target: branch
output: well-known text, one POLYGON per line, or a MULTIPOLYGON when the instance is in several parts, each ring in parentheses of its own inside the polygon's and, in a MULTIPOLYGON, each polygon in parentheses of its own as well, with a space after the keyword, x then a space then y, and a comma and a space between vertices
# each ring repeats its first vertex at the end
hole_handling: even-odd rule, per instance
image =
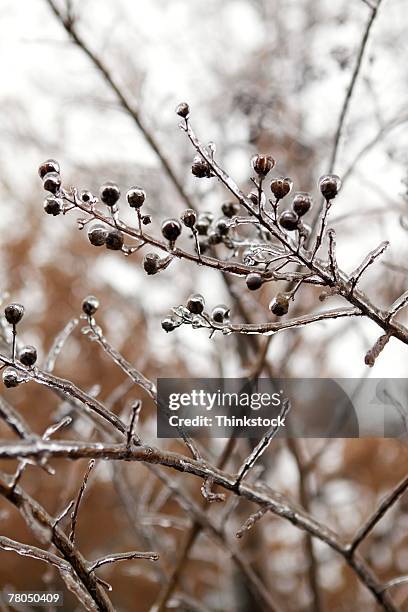
POLYGON ((71 530, 69 535, 69 539, 74 545, 75 537, 75 532, 76 528, 79 509, 87 484, 89 476, 92 470, 95 465, 95 461, 93 458, 89 463, 86 471, 83 478, 81 486, 78 493, 71 517, 71 530))
POLYGON ((153 561, 157 561, 159 559, 159 555, 154 552, 147 552, 131 551, 129 552, 119 553, 107 555, 96 560, 89 568, 89 572, 93 572, 104 565, 118 562, 136 559, 145 559, 153 561))

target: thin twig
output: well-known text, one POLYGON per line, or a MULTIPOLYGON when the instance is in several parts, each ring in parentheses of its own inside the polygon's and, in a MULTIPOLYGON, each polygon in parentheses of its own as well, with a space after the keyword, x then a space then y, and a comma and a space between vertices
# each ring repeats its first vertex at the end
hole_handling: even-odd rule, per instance
POLYGON ((90 460, 82 481, 74 506, 71 516, 71 530, 69 535, 69 539, 73 544, 75 540, 75 534, 78 516, 79 509, 87 484, 88 479, 90 474, 92 470, 95 465, 95 459, 90 460))

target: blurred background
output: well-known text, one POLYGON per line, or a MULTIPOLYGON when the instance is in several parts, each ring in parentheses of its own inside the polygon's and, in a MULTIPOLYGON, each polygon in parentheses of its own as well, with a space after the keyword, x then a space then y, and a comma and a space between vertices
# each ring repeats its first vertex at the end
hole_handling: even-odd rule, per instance
MULTIPOLYGON (((244 280, 230 278, 229 290, 219 273, 177 261, 157 276, 147 277, 141 265, 144 252, 129 257, 92 247, 77 226, 75 214, 53 218, 43 213, 43 194, 37 172, 38 164, 51 156, 60 162, 64 185, 97 191, 105 180, 115 180, 124 192, 135 183, 147 191, 146 211, 153 215, 151 234, 159 235, 161 219, 178 215, 186 207, 142 133, 85 51, 72 43, 45 0, 22 3, 4 0, 0 4, 0 291, 27 308, 21 331, 25 343, 35 344, 43 360, 57 335, 72 317, 79 317, 82 298, 93 293, 102 301, 98 319, 110 342, 149 377, 240 376, 252 370, 264 345, 248 337, 208 337, 207 331, 182 328, 167 336, 159 324, 172 306, 183 303, 191 292, 201 292, 209 304, 227 303, 237 321, 243 317, 233 296, 239 297, 254 321, 272 320, 267 305, 278 288, 270 284, 255 294, 246 292, 244 280)), ((158 143, 197 209, 220 215, 221 205, 229 196, 217 182, 195 179, 189 170, 195 152, 179 128, 174 109, 181 100, 190 103, 192 123, 203 141, 216 141, 218 158, 244 190, 250 191, 250 158, 256 152, 270 153, 277 161, 274 174, 292 177, 296 189, 316 193, 318 177, 328 170, 339 115, 371 10, 364 0, 224 0, 74 1, 56 5, 73 13, 76 28, 86 45, 101 59, 158 143)), ((336 229, 339 266, 349 272, 384 239, 392 243, 385 255, 365 276, 361 286, 377 305, 387 307, 407 288, 408 70, 407 15, 404 0, 384 0, 373 26, 341 140, 335 170, 343 179, 343 188, 332 207, 331 225, 336 229)), ((141 464, 116 467, 100 462, 93 473, 80 516, 77 542, 89 559, 111 552, 156 545, 164 561, 158 570, 146 561, 110 565, 100 573, 113 587, 111 597, 116 610, 149 611, 170 571, 192 520, 167 491, 141 464), (121 469, 125 491, 115 485, 115 470, 121 469)), ((375 507, 380 497, 406 474, 408 450, 401 440, 369 439, 361 440, 297 440, 295 447, 281 440, 269 449, 262 476, 272 487, 307 505, 312 514, 348 538, 375 507), (306 481, 307 500, 301 496, 306 481)), ((376 610, 372 600, 336 554, 317 542, 313 551, 321 600, 318 604, 310 589, 310 549, 303 532, 269 514, 238 546, 285 611, 376 610)), ((371 371, 364 364, 364 356, 379 335, 377 326, 360 318, 321 323, 275 336, 267 347, 267 361, 275 377, 407 377, 406 346, 392 339, 371 371)), ((202 532, 191 550, 172 605, 177 610, 254 611, 258 608, 226 551, 202 532)), ((143 393, 126 385, 123 373, 76 327, 57 362, 56 373, 106 401, 120 414, 135 397, 143 399, 141 436, 155 444, 155 411, 143 393)), ((361 550, 382 581, 408 572, 407 496, 379 524, 361 550)), ((54 515, 77 493, 87 462, 60 462, 54 478, 30 466, 21 484, 54 515)), ((0 551, 0 587, 39 591, 50 585, 64 589, 57 575, 33 561, 0 551)), ((64 408, 47 391, 32 384, 2 393, 40 435, 64 408)), ((20 515, 6 502, 0 501, 1 533, 22 541, 36 543, 20 515)), ((319 308, 318 290, 303 287, 294 314, 319 308)), ((231 538, 252 509, 242 501, 224 526, 231 538)), ((69 435, 92 440, 96 433, 84 419, 76 417, 69 435)), ((200 501, 199 485, 193 478, 168 473, 174 480, 200 501)), ((402 585, 392 592, 401 610, 408 610, 408 587, 402 585)), ((226 468, 232 471, 249 450, 241 441, 226 468)), ((209 453, 217 457, 226 441, 209 443, 209 453)), ((79 610, 73 597, 66 593, 64 610, 79 610)), ((12 440, 9 430, 0 423, 1 437, 12 440)), ((10 474, 15 466, 3 462, 1 468, 10 474)), ((181 450, 176 442, 168 441, 167 447, 181 450)), ((217 521, 221 510, 210 509, 217 521)), ((407 324, 406 309, 399 318, 407 324)))

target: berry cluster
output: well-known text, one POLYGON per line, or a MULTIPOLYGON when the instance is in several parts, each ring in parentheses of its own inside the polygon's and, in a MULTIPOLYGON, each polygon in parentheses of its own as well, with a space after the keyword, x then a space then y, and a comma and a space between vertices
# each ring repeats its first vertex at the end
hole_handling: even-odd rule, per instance
POLYGON ((219 325, 229 321, 230 309, 226 306, 222 304, 215 306, 209 314, 205 310, 205 298, 200 294, 192 294, 188 299, 185 306, 180 306, 173 309, 173 314, 163 319, 161 323, 162 327, 166 332, 170 332, 184 324, 189 324, 196 328, 202 327, 213 328, 215 323, 219 325))

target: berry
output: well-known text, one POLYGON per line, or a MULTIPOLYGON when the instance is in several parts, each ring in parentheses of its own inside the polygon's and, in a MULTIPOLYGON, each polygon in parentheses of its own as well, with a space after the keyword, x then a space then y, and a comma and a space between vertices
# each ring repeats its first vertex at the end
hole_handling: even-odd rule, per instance
POLYGON ((283 198, 290 193, 293 185, 293 181, 290 178, 278 177, 272 180, 270 187, 273 194, 278 201, 283 198))
POLYGON ((161 226, 161 230, 163 237, 172 243, 175 242, 180 235, 182 230, 180 222, 176 219, 168 219, 164 220, 161 226))
POLYGON ((259 155, 259 154, 252 157, 251 164, 255 172, 260 176, 264 177, 271 171, 275 164, 275 160, 269 155, 259 155))
POLYGON ((261 287, 263 282, 262 280, 262 276, 258 273, 254 272, 255 273, 249 273, 246 278, 246 284, 248 288, 248 289, 253 291, 257 290, 261 287))
POLYGON ((289 299, 287 295, 283 293, 278 293, 275 297, 271 302, 269 306, 271 312, 277 316, 282 316, 288 313, 289 305, 289 299))
POLYGON ((193 228, 195 226, 197 218, 196 212, 192 209, 186 209, 181 215, 181 219, 184 225, 189 228, 193 228))
POLYGON ((127 202, 131 208, 139 209, 144 203, 146 198, 146 194, 144 190, 140 187, 134 186, 129 189, 126 195, 127 202))
POLYGON ((15 325, 19 323, 23 317, 24 313, 24 308, 21 304, 13 303, 5 307, 4 313, 6 319, 9 324, 15 325))
POLYGON ((18 375, 17 372, 14 368, 8 367, 3 371, 3 375, 2 376, 4 385, 8 388, 17 387, 19 383, 18 375))
POLYGON ((205 302, 204 297, 200 294, 193 294, 188 298, 186 306, 189 311, 193 314, 202 314, 204 310, 205 306, 205 302))
POLYGON ((44 176, 43 181, 43 186, 45 190, 51 193, 56 194, 60 190, 61 184, 61 178, 59 174, 55 172, 49 172, 44 176))
POLYGON ((19 359, 22 364, 28 367, 32 367, 36 363, 37 359, 37 351, 35 347, 30 345, 27 345, 22 348, 19 353, 19 359))
POLYGON ((217 233, 223 236, 228 234, 229 230, 229 224, 228 222, 225 218, 221 218, 217 220, 215 224, 215 228, 217 233))
POLYGON ((292 203, 292 208, 295 213, 300 217, 304 216, 312 207, 313 201, 311 197, 308 193, 304 192, 298 192, 295 196, 292 203))
POLYGON ((211 231, 208 235, 208 244, 211 245, 217 245, 221 243, 222 242, 222 238, 221 234, 215 231, 211 231))
POLYGON ((105 244, 107 249, 114 250, 121 250, 123 246, 124 242, 124 238, 122 232, 116 229, 110 229, 107 233, 105 244))
POLYGON ((239 214, 240 208, 239 204, 235 202, 226 202, 222 204, 222 211, 225 217, 230 218, 231 218, 239 214))
POLYGON ((161 325, 163 330, 167 332, 167 333, 175 330, 179 325, 173 317, 167 317, 161 321, 161 325))
POLYGON ((151 215, 147 214, 147 215, 142 216, 142 224, 144 225, 148 225, 152 222, 152 218, 151 215))
POLYGON ((91 192, 87 190, 83 190, 80 195, 80 198, 82 202, 86 203, 90 202, 93 198, 93 194, 91 192))
POLYGON ((341 188, 341 179, 337 175, 331 174, 322 176, 319 180, 319 188, 326 201, 329 201, 335 197, 338 193, 341 188))
POLYGON ((99 301, 95 296, 91 295, 85 298, 82 303, 82 311, 88 316, 93 316, 96 312, 99 307, 99 301))
POLYGON ((256 192, 252 191, 247 195, 247 197, 256 207, 258 204, 259 200, 258 195, 256 192))
POLYGON ((107 229, 104 225, 98 224, 94 224, 88 231, 88 238, 91 244, 95 246, 101 246, 105 245, 108 233, 107 229))
POLYGON ((230 310, 227 306, 223 305, 217 305, 213 310, 211 315, 214 322, 218 323, 222 323, 228 319, 229 317, 230 310))
POLYGON ((47 196, 47 197, 44 201, 44 211, 48 214, 55 216, 58 216, 63 210, 63 204, 61 200, 52 196, 47 196))
POLYGON ((297 216, 294 212, 289 211, 285 211, 281 213, 279 219, 279 223, 282 228, 288 231, 293 231, 297 229, 299 220, 297 216))
POLYGON ((57 175, 60 171, 60 166, 58 162, 56 160, 52 159, 48 159, 40 165, 38 169, 38 173, 41 179, 44 179, 45 175, 49 173, 57 173, 57 175))
POLYGON ((185 119, 189 118, 190 110, 189 106, 187 103, 183 102, 178 105, 176 109, 176 114, 181 117, 185 119))
POLYGON ((148 275, 153 275, 157 273, 159 271, 160 267, 159 265, 160 259, 159 255, 155 253, 147 253, 144 258, 143 263, 143 265, 144 269, 148 275))
POLYGON ((193 161, 191 169, 193 175, 199 178, 208 178, 212 176, 211 170, 208 164, 205 160, 200 157, 196 157, 193 161))
POLYGON ((196 229, 199 235, 206 235, 210 226, 210 222, 207 218, 202 215, 200 215, 196 223, 196 229))
POLYGON ((107 182, 101 186, 100 191, 100 198, 103 203, 110 207, 112 207, 116 204, 120 197, 120 190, 116 183, 111 182, 107 182))

